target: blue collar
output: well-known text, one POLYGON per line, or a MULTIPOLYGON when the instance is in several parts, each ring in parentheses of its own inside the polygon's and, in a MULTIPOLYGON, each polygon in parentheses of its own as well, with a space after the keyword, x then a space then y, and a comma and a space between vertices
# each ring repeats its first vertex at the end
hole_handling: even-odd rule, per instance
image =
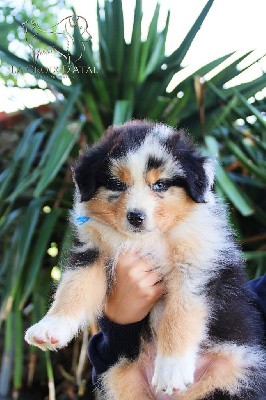
POLYGON ((80 217, 76 217, 75 220, 76 224, 78 225, 82 225, 87 222, 92 218, 88 216, 78 216, 80 217))

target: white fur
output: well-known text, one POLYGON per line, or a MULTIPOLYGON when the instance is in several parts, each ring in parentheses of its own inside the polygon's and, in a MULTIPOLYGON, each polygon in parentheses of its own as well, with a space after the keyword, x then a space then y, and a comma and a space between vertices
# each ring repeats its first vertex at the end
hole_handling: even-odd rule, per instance
POLYGON ((161 177, 162 179, 166 178, 170 178, 176 175, 185 176, 184 172, 179 162, 173 159, 172 155, 156 136, 152 135, 148 135, 140 147, 129 152, 126 158, 126 164, 129 169, 133 175, 134 183, 141 182, 143 185, 143 174, 146 168, 147 162, 150 156, 161 159, 165 162, 162 170, 161 177))
POLYGON ((66 346, 78 332, 79 326, 76 320, 65 316, 63 317, 47 315, 37 323, 32 326, 27 330, 25 335, 25 339, 29 344, 34 345, 38 347, 43 350, 55 350, 66 346), (58 342, 53 344, 51 341, 51 338, 58 340, 58 342), (39 344, 36 339, 44 342, 43 344, 39 344))
POLYGON ((155 229, 154 217, 154 213, 156 206, 156 199, 152 196, 150 188, 146 186, 142 184, 135 184, 134 187, 130 188, 128 192, 127 203, 127 208, 125 211, 125 222, 124 220, 125 229, 129 229, 129 224, 126 218, 127 212, 132 211, 136 209, 143 211, 146 215, 145 223, 145 227, 147 231, 151 231, 155 229))
POLYGON ((171 136, 173 135, 173 128, 169 126, 157 123, 153 129, 151 130, 151 134, 155 136, 157 136, 161 139, 166 140, 171 136))
POLYGON ((154 374, 152 380, 152 384, 156 392, 162 391, 169 395, 173 394, 175 390, 184 391, 192 384, 194 380, 194 376, 196 359, 196 351, 191 350, 184 356, 165 356, 158 354, 155 361, 155 365, 154 374))
POLYGON ((92 242, 79 246, 73 247, 72 251, 76 253, 80 253, 85 252, 88 250, 95 248, 95 247, 92 242))
POLYGON ((177 245, 179 254, 182 259, 183 255, 183 266, 188 265, 193 277, 192 282, 202 284, 208 281, 213 274, 215 274, 216 270, 221 268, 226 260, 234 261, 239 259, 239 252, 231 239, 229 228, 226 226, 227 218, 222 206, 220 205, 198 204, 190 214, 174 228, 170 234, 171 238, 177 245), (185 246, 182 243, 187 243, 186 238, 190 238, 190 243, 185 246), (181 245, 179 248, 179 242, 181 245))
POLYGON ((214 169, 215 167, 215 160, 210 158, 204 163, 203 167, 205 171, 207 179, 208 179, 208 184, 204 197, 205 201, 210 204, 214 204, 215 202, 215 200, 212 191, 211 193, 211 189, 214 183, 215 175, 214 169))

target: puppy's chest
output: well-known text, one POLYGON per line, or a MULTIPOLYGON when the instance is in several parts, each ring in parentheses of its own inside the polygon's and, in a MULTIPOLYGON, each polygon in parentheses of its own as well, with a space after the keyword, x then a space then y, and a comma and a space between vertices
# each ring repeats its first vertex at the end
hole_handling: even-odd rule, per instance
POLYGON ((168 243, 165 239, 158 235, 152 235, 149 237, 144 237, 136 238, 132 239, 122 240, 111 245, 111 247, 109 242, 109 257, 114 261, 114 265, 119 256, 128 251, 136 253, 140 258, 148 259, 155 270, 156 269, 160 269, 162 274, 167 273, 171 267, 170 255, 168 243))

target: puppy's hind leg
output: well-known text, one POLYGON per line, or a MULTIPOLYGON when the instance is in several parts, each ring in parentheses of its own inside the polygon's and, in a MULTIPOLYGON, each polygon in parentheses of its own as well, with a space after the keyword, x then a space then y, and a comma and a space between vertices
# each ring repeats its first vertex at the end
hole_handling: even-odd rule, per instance
POLYGON ((124 359, 123 358, 120 362, 108 370, 104 375, 102 380, 104 388, 103 393, 105 400, 156 400, 150 389, 142 373, 137 361, 133 362, 130 362, 124 359))
POLYGON ((106 292, 106 277, 104 265, 100 259, 89 266, 75 269, 67 269, 63 274, 55 295, 53 303, 46 316, 39 322, 28 329, 25 335, 25 339, 28 343, 36 346, 44 350, 49 349, 54 350, 66 346, 73 337, 78 333, 79 329, 86 326, 91 319, 101 311, 106 292))
POLYGON ((197 371, 200 374, 195 376, 196 382, 189 387, 187 391, 179 394, 174 398, 177 400, 262 400, 266 398, 265 383, 265 376, 264 351, 259 348, 230 344, 219 345, 207 351, 198 361, 197 371))

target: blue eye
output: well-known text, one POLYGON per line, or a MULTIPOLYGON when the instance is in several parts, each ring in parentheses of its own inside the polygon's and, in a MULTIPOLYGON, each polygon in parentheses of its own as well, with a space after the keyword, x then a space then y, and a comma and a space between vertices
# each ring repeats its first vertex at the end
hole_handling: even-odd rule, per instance
POLYGON ((166 191, 168 189, 169 185, 168 186, 167 182, 162 181, 159 181, 155 182, 152 186, 152 190, 154 190, 156 192, 166 191))

